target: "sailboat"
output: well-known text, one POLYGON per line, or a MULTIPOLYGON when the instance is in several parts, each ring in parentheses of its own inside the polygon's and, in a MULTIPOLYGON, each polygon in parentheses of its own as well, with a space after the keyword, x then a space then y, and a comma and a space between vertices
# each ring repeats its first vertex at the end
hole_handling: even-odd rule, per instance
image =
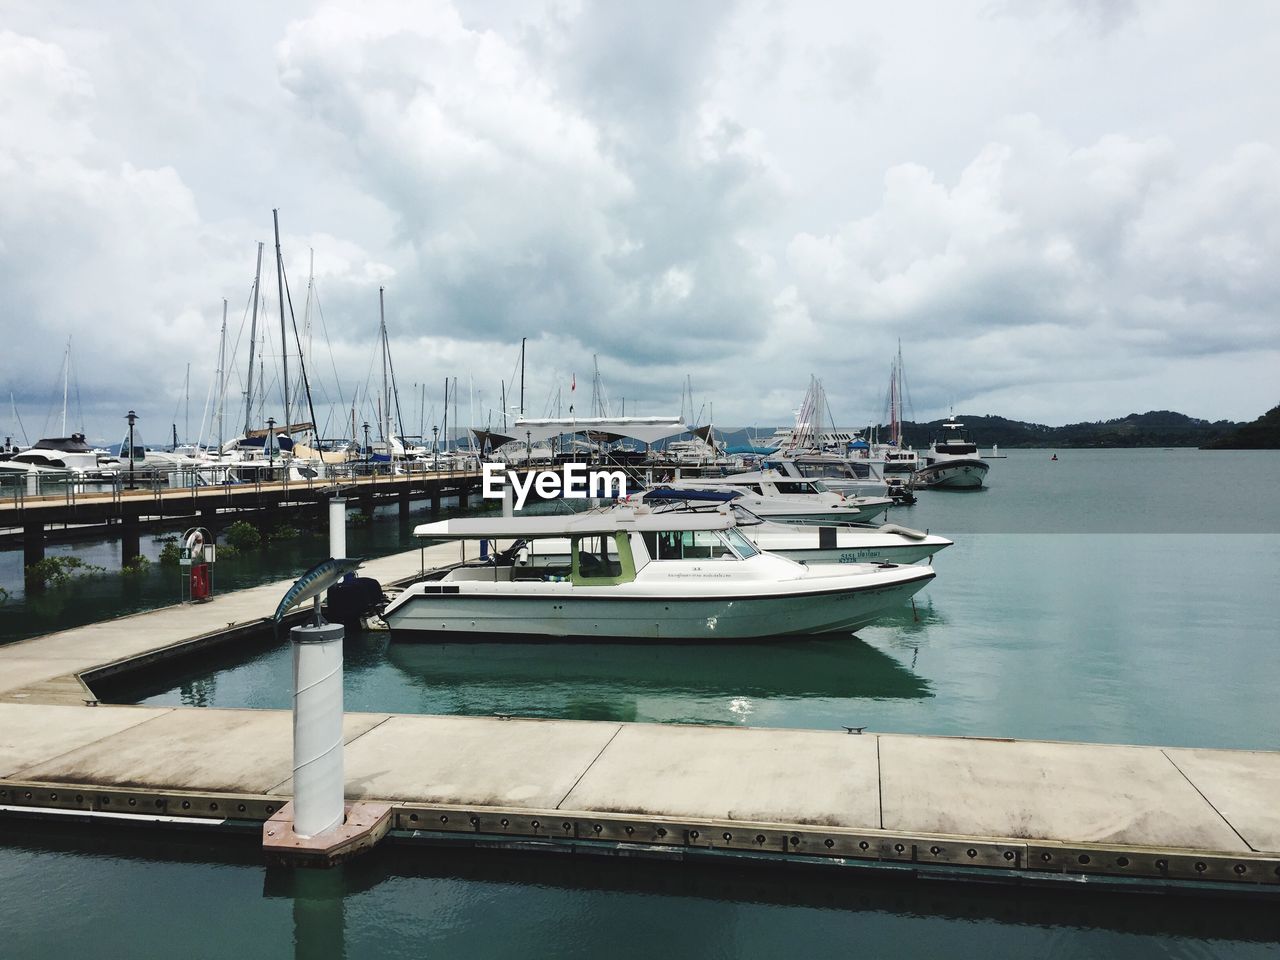
POLYGON ((885 475, 901 474, 912 475, 920 465, 919 456, 905 441, 903 430, 904 397, 906 392, 906 381, 900 340, 897 353, 891 366, 891 373, 886 402, 886 419, 889 429, 888 442, 874 445, 870 453, 883 461, 883 471, 885 475))

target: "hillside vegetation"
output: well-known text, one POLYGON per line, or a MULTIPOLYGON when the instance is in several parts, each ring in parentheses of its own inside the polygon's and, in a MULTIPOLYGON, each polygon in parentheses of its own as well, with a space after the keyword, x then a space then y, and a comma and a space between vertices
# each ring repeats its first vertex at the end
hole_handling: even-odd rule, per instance
POLYGON ((1253 422, 1241 425, 1235 430, 1205 445, 1213 449, 1280 449, 1280 406, 1276 406, 1253 422))

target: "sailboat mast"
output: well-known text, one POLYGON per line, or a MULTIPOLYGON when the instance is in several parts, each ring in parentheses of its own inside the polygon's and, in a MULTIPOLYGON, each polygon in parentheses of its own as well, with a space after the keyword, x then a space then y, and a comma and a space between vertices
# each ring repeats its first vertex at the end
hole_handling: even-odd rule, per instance
POLYGON ((246 402, 244 432, 246 436, 251 427, 253 407, 253 397, 254 357, 257 338, 257 319, 260 294, 260 280, 262 259, 264 244, 259 241, 257 252, 257 260, 252 291, 252 303, 251 334, 249 344, 249 359, 248 374, 246 382, 246 402))
POLYGON ((446 376, 444 386, 444 393, 442 439, 446 452, 448 449, 449 404, 449 378, 446 376))
POLYGON ((391 455, 391 434, 390 401, 388 374, 388 349, 384 305, 384 288, 380 286, 379 293, 380 325, 379 329, 382 351, 382 396, 380 422, 380 429, 383 433, 383 439, 386 444, 386 452, 391 455))
POLYGON ((225 399, 225 362, 226 334, 228 303, 224 297, 224 306, 220 340, 220 345, 217 376, 218 382, 217 437, 217 448, 221 453, 223 442, 225 399))
POLYGON ((279 309, 282 350, 282 389, 284 400, 284 432, 289 433, 291 424, 291 412, 287 355, 287 332, 285 320, 284 305, 283 267, 278 222, 278 209, 273 209, 273 224, 275 240, 279 309))
POLYGON ((66 420, 68 400, 68 392, 70 361, 71 338, 69 335, 64 356, 64 397, 61 426, 61 436, 66 437, 66 420))
MULTIPOLYGON (((526 342, 527 338, 522 337, 521 356, 520 406, 520 415, 523 419, 524 413, 525 377, 526 342)), ((505 424, 505 404, 504 406, 504 426, 505 424)))

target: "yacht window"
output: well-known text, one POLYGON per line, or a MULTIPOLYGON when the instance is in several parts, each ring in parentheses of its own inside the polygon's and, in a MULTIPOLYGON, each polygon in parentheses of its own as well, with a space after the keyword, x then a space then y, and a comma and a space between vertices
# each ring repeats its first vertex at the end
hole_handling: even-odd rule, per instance
POLYGON ((747 559, 759 553, 758 548, 753 544, 741 533, 737 529, 729 528, 724 532, 727 538, 739 556, 743 559, 747 559))
POLYGON ((726 542, 714 531, 665 531, 661 532, 643 532, 642 535, 651 557, 656 560, 688 560, 715 559, 725 556, 732 556, 732 552, 726 542))
POLYGON ((789 494, 793 495, 797 494, 806 495, 813 493, 818 484, 812 482, 802 481, 777 480, 775 485, 779 493, 785 495, 789 494))
POLYGON ((683 531, 681 537, 683 559, 717 559, 731 554, 730 548, 716 531, 683 531))

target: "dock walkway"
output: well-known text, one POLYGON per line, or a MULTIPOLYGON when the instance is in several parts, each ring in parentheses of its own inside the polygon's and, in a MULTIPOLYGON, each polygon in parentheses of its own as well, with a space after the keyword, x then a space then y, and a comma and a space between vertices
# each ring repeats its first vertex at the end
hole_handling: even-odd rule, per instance
MULTIPOLYGON (((919 873, 969 871, 991 878, 1026 880, 1117 878, 1280 894, 1280 753, 819 731, 505 718, 349 713, 345 718, 347 797, 392 805, 394 837, 556 849, 565 847, 678 858, 696 851, 910 869, 919 873)), ((208 604, 167 608, 0 647, 0 812, 22 815, 147 815, 209 828, 242 826, 270 818, 290 797, 292 715, 288 711, 83 705, 82 684, 102 672, 257 621, 272 611, 288 584, 274 584, 223 596, 208 604)), ((365 573, 387 582, 417 572, 421 556, 415 551, 367 563, 365 573)), ((456 544, 426 550, 428 566, 455 560, 456 544)))

